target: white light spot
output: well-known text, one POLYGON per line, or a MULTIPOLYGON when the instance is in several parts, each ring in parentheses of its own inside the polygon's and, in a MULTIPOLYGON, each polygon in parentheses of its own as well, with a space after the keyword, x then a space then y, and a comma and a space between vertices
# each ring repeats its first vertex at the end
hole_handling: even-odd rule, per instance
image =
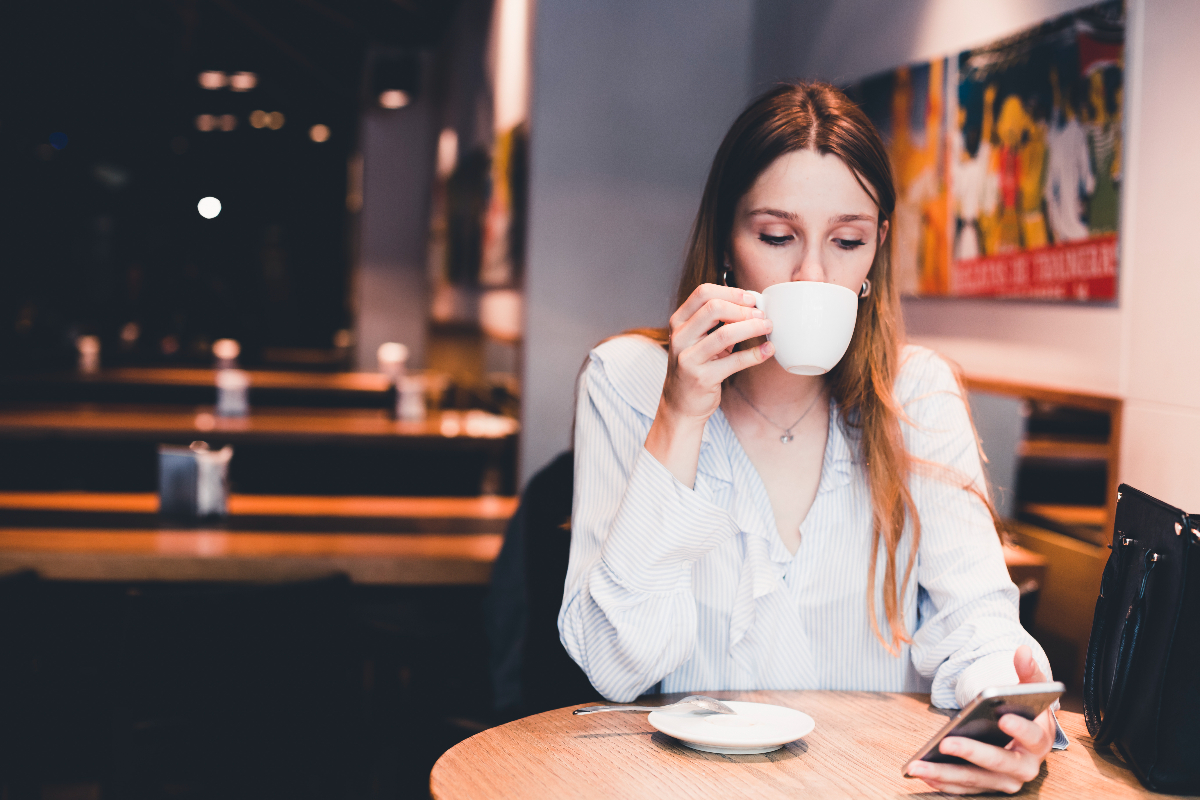
POLYGON ((254 72, 242 71, 233 74, 229 76, 229 84, 231 89, 235 92, 243 92, 252 90, 257 84, 257 76, 254 72))
POLYGON ((379 95, 379 102, 380 106, 386 109, 396 109, 401 108, 409 104, 410 98, 407 92, 393 89, 384 91, 379 95))
POLYGON ((201 216, 207 219, 212 219, 219 215, 222 209, 222 204, 217 198, 209 196, 201 199, 197 204, 197 208, 201 216))
POLYGON ((198 81, 201 87, 210 90, 216 90, 224 87, 227 83, 227 75, 222 71, 212 70, 201 72, 198 77, 198 81))
POLYGON ((456 131, 452 128, 445 128, 440 132, 437 153, 437 174, 441 177, 445 178, 452 174, 457 163, 458 139, 456 131))
POLYGON ((212 351, 215 357, 220 360, 231 361, 237 359, 240 354, 240 344, 235 340, 227 338, 223 338, 215 341, 212 347, 212 351))

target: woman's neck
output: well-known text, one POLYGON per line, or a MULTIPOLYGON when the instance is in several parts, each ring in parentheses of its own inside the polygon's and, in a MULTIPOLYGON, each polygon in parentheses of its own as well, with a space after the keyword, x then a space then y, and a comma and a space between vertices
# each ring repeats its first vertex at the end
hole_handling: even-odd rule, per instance
POLYGON ((768 414, 776 410, 781 417, 793 410, 799 411, 801 406, 807 407, 818 393, 825 388, 824 376, 810 376, 794 375, 785 371, 773 357, 765 362, 737 373, 732 378, 741 394, 757 409, 768 414))

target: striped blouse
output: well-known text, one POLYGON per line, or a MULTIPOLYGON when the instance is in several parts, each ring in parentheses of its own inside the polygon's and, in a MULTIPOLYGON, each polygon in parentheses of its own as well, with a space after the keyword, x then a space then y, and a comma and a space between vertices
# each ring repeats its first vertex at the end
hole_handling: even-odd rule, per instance
MULTIPOLYGON (((720 409, 705 426, 694 487, 684 486, 643 447, 656 412, 667 369, 666 352, 647 338, 625 335, 595 347, 578 385, 571 553, 558 629, 564 646, 605 698, 626 703, 661 681, 664 692, 748 689, 825 689, 930 692, 937 707, 961 707, 986 686, 1017 683, 1012 651, 1028 643, 1045 675, 1051 675, 1044 651, 1018 622, 1018 592, 1009 577, 993 521, 982 501, 961 487, 969 480, 983 492, 985 485, 976 441, 957 381, 948 365, 929 349, 905 346, 895 393, 910 421, 902 423, 905 445, 914 457, 946 466, 965 478, 957 482, 918 472, 909 481, 922 526, 915 568, 902 596, 903 620, 913 640, 892 656, 871 630, 867 612, 867 564, 871 554, 872 514, 869 487, 857 460, 856 439, 831 401, 827 442, 817 496, 800 528, 800 545, 793 556, 779 537, 766 488, 720 409)), ((911 528, 898 547, 901 571, 911 551, 911 528)), ((878 619, 885 625, 881 586, 873 594, 878 619)))

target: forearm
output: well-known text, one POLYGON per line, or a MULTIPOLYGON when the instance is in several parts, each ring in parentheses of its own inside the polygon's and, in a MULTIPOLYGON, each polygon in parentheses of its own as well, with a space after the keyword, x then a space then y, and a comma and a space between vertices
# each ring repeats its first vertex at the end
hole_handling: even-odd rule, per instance
POLYGON ((626 590, 601 561, 588 571, 580 591, 567 599, 559 618, 560 639, 569 655, 580 665, 595 688, 605 697, 616 702, 629 702, 676 669, 692 655, 696 642, 697 616, 694 597, 685 587, 670 592, 650 593, 626 590))
POLYGON ((645 441, 645 449, 683 485, 690 488, 694 487, 704 427, 707 419, 680 416, 671 412, 661 400, 657 414, 645 441))

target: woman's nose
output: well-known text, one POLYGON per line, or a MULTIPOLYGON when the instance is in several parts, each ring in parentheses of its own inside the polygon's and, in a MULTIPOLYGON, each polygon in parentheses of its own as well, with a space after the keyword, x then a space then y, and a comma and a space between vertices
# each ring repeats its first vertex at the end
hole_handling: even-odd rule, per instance
POLYGON ((792 276, 792 281, 806 281, 827 282, 819 247, 810 247, 805 249, 800 261, 794 270, 792 276))

